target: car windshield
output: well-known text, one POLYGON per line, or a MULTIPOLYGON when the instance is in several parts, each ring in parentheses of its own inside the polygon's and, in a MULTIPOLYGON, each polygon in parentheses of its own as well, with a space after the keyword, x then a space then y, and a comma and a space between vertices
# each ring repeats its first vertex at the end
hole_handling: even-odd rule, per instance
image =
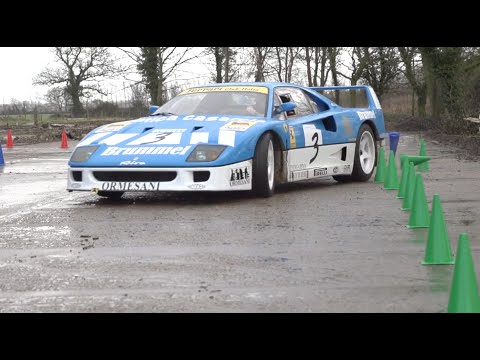
POLYGON ((205 115, 226 115, 266 117, 267 99, 268 88, 259 86, 226 86, 224 87, 214 87, 194 88, 186 90, 156 110, 153 115, 167 114, 168 113, 178 115, 200 114, 205 115))

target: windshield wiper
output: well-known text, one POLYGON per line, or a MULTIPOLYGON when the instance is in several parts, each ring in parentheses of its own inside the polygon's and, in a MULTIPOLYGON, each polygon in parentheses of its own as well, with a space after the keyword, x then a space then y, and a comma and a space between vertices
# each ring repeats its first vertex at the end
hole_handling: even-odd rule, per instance
POLYGON ((161 112, 159 113, 155 113, 151 115, 153 116, 160 115, 164 116, 167 115, 176 115, 176 114, 169 112, 161 112))

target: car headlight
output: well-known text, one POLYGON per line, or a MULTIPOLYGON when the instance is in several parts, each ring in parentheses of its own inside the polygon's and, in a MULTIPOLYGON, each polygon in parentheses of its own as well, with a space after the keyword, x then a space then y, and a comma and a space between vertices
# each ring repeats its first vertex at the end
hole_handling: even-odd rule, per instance
POLYGON ((196 146, 187 159, 187 162, 208 162, 216 160, 224 150, 228 146, 222 145, 203 145, 201 144, 196 146))
POLYGON ((84 162, 88 160, 91 156, 97 149, 99 146, 97 145, 93 145, 95 146, 84 146, 76 148, 70 159, 70 161, 75 162, 84 162))

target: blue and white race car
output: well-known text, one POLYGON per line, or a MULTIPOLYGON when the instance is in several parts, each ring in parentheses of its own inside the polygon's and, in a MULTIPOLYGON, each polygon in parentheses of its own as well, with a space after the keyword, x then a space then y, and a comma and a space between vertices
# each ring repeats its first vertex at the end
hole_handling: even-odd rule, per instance
POLYGON ((250 190, 259 197, 271 197, 277 184, 330 176, 339 181, 368 181, 376 164, 378 147, 386 136, 383 113, 379 102, 372 88, 368 86, 307 87, 286 83, 225 83, 189 88, 160 107, 152 106, 150 115, 139 119, 108 124, 91 131, 78 143, 69 160, 67 191, 92 191, 101 196, 119 199, 125 192, 172 191, 227 191, 250 190), (361 107, 343 107, 326 96, 332 93, 353 97, 359 92, 364 92, 365 100, 361 107))

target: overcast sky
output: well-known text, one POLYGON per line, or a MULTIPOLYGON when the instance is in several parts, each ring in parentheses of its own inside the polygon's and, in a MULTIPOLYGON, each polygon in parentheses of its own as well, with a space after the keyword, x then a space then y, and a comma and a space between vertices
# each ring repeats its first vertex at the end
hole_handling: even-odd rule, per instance
POLYGON ((9 103, 11 98, 19 100, 35 101, 37 97, 42 97, 46 89, 39 87, 34 87, 31 80, 52 61, 51 48, 43 47, 44 48, 22 47, 0 47, 0 101, 9 103))
MULTIPOLYGON (((43 97, 49 88, 42 86, 32 86, 32 79, 48 66, 54 66, 54 57, 52 53, 52 47, 0 47, 0 100, 3 103, 10 103, 12 98, 21 101, 35 101, 44 102, 43 97)), ((177 73, 180 78, 199 77, 199 82, 208 81, 208 69, 199 61, 193 61, 193 63, 186 68, 181 69, 177 73)), ((113 82, 109 88, 121 97, 124 80, 120 78, 117 82, 113 82)), ((119 49, 112 48, 112 51, 118 56, 125 56, 119 49)), ((197 51, 202 48, 196 48, 197 51)))

